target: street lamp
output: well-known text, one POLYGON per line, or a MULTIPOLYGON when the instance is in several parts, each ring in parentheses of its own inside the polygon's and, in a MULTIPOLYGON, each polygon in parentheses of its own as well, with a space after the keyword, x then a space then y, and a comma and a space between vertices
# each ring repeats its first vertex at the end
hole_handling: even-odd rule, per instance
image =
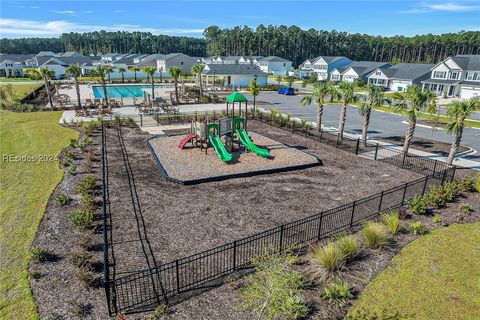
POLYGON ((213 88, 215 92, 216 90, 215 83, 215 79, 216 71, 213 71, 213 88))
POLYGON ((253 107, 252 118, 256 117, 255 116, 256 104, 256 93, 257 81, 257 77, 258 77, 256 73, 254 76, 254 89, 253 102, 254 106, 253 107))

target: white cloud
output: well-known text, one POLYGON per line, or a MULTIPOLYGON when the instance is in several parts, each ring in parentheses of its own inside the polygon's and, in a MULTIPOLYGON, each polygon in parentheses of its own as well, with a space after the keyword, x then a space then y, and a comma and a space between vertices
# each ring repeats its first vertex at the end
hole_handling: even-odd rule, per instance
POLYGON ((117 13, 122 13, 125 11, 123 10, 115 10, 112 12, 117 13))
POLYGON ((175 28, 154 28, 142 27, 138 25, 128 24, 117 24, 108 26, 100 25, 94 25, 71 22, 65 20, 47 21, 37 21, 13 19, 8 19, 0 18, 0 28, 2 35, 6 35, 16 37, 20 36, 24 37, 37 36, 37 37, 44 36, 58 36, 63 33, 76 32, 87 32, 104 30, 107 31, 135 31, 150 32, 154 34, 168 34, 172 35, 191 34, 201 34, 204 29, 187 28, 189 29, 175 28))
POLYGON ((53 10, 54 13, 68 15, 76 15, 77 13, 76 11, 70 10, 53 10))
POLYGON ((438 11, 447 12, 461 12, 476 11, 480 10, 480 5, 465 5, 449 2, 445 3, 427 4, 420 4, 416 7, 410 9, 398 11, 398 13, 407 14, 420 14, 438 11))
POLYGON ((432 9, 430 10, 441 11, 457 12, 472 11, 476 11, 480 9, 480 5, 464 5, 452 3, 444 3, 440 4, 436 4, 426 5, 426 7, 432 9))

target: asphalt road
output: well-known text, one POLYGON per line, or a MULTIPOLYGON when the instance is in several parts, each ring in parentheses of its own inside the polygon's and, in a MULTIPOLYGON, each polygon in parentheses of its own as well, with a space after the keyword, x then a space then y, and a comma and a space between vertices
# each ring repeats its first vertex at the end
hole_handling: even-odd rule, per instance
MULTIPOLYGON (((314 105, 307 107, 301 107, 300 102, 303 95, 288 96, 280 95, 275 92, 270 92, 266 93, 260 93, 255 100, 269 103, 266 105, 259 104, 261 107, 278 109, 281 113, 286 113, 290 112, 293 116, 310 120, 315 121, 316 108, 314 105)), ((369 138, 392 136, 404 136, 407 128, 406 120, 404 116, 373 110, 372 112, 368 134, 369 138)), ((462 140, 462 145, 467 146, 479 151, 476 153, 463 156, 467 159, 480 162, 480 129, 465 128, 462 140)), ((415 131, 415 135, 419 137, 450 143, 452 142, 453 137, 440 128, 434 129, 418 124, 415 131)), ((357 107, 348 107, 345 130, 350 133, 357 134, 361 134, 362 130, 363 119, 358 112, 357 107)), ((338 127, 338 121, 341 105, 325 105, 322 121, 324 126, 329 127, 338 127)))

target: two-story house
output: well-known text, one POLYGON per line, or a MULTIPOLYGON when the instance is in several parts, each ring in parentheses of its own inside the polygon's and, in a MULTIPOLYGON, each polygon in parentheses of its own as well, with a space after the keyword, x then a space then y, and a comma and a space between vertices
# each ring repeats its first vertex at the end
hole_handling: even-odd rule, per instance
POLYGON ((275 75, 288 75, 288 72, 292 70, 292 61, 276 56, 269 56, 262 58, 258 59, 256 65, 264 72, 268 74, 275 75))
POLYGON ((161 57, 156 59, 157 70, 160 70, 167 75, 169 69, 173 67, 178 67, 182 69, 181 75, 187 75, 191 74, 191 68, 197 63, 196 59, 182 53, 173 53, 167 54, 161 57))
POLYGON ((432 68, 430 78, 422 82, 423 88, 431 91, 441 96, 454 97, 454 96, 466 99, 473 97, 480 97, 480 55, 458 55, 453 57, 449 57, 436 65, 432 68))
POLYGON ((422 81, 427 79, 430 77, 431 69, 434 65, 434 64, 399 63, 390 67, 377 68, 367 76, 368 82, 369 83, 387 88, 392 91, 397 92, 405 92, 409 86, 413 84, 421 85, 422 81))
POLYGON ((320 56, 313 59, 307 59, 300 65, 300 69, 299 73, 300 77, 305 78, 309 77, 312 72, 316 72, 318 81, 324 81, 330 79, 330 73, 337 68, 341 68, 346 66, 352 63, 352 61, 346 57, 342 56, 320 56))
POLYGON ((336 68, 330 73, 330 77, 332 81, 336 81, 355 82, 358 78, 365 82, 369 81, 368 80, 367 76, 374 70, 378 68, 387 68, 392 65, 389 63, 382 62, 362 61, 355 61, 350 64, 344 67, 336 68))

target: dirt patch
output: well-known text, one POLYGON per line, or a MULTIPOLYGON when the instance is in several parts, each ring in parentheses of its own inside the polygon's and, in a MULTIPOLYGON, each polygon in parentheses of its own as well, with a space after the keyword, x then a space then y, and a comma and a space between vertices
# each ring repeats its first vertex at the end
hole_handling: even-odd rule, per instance
MULTIPOLYGON (((448 156, 449 152, 450 152, 451 144, 419 137, 413 137, 411 141, 411 146, 412 148, 428 152, 439 154, 443 156, 448 156)), ((381 137, 378 139, 394 144, 399 145, 403 145, 404 141, 404 136, 390 136, 386 137, 381 137)), ((464 146, 460 146, 457 152, 459 153, 464 152, 470 150, 470 148, 464 146)))

